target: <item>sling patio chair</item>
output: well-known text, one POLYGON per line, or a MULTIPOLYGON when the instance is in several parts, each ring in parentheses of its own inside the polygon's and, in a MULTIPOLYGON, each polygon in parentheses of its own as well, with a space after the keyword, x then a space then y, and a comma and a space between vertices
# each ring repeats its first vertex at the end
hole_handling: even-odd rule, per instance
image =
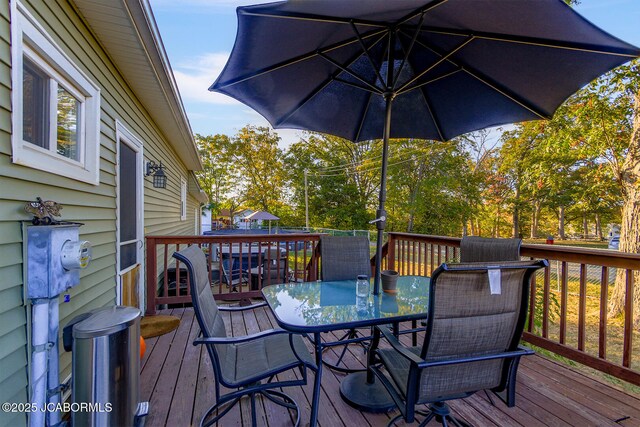
MULTIPOLYGON (((465 236, 461 239, 460 246, 460 263, 479 262, 491 262, 514 261, 520 260, 520 253, 521 239, 517 238, 486 238, 475 236, 465 236)), ((413 345, 416 346, 416 336, 414 333, 413 345)), ((421 322, 424 327, 426 322, 421 322)))
POLYGON ((369 380, 374 374, 389 392, 401 413, 387 424, 391 425, 403 418, 406 423, 413 423, 417 414, 426 416, 420 425, 425 425, 434 418, 443 425, 466 426, 470 424, 454 417, 446 401, 467 397, 481 390, 493 390, 510 408, 515 405, 516 374, 520 358, 534 352, 519 345, 527 314, 530 280, 535 271, 548 265, 547 260, 491 263, 443 264, 435 270, 430 281, 428 316, 423 346, 406 347, 385 327, 375 327, 369 357, 369 380), (391 346, 384 348, 379 346, 382 335, 391 346), (428 404, 428 411, 417 410, 416 405, 428 404))
POLYGON ((259 290, 268 285, 289 282, 288 260, 285 251, 277 247, 265 250, 261 255, 261 263, 256 267, 252 268, 247 272, 251 283, 250 290, 259 290))
POLYGON ((486 238, 475 236, 464 236, 461 241, 460 246, 460 263, 477 262, 489 262, 516 261, 520 260, 520 248, 522 240, 518 238, 486 238))
MULTIPOLYGON (((368 237, 340 236, 334 236, 322 235, 320 239, 321 277, 322 281, 331 281, 354 280, 360 275, 371 276, 370 246, 368 237)), ((335 364, 324 360, 325 365, 337 371, 348 373, 365 370, 341 366, 349 344, 359 344, 366 350, 365 341, 369 340, 371 336, 362 336, 357 329, 350 329, 336 341, 345 344, 336 344, 343 347, 335 364)))
POLYGON ((205 345, 210 357, 215 377, 215 390, 216 402, 205 414, 201 420, 200 426, 212 426, 225 415, 242 398, 246 396, 250 397, 252 425, 256 426, 256 406, 255 398, 257 394, 273 402, 296 412, 296 427, 300 420, 300 411, 296 401, 278 389, 282 387, 305 385, 307 381, 307 367, 316 372, 315 364, 301 336, 278 329, 265 330, 255 334, 237 337, 228 337, 220 311, 241 311, 267 305, 265 302, 244 307, 218 307, 213 297, 207 272, 205 255, 198 246, 193 245, 174 253, 173 257, 181 261, 187 267, 193 306, 202 336, 194 341, 194 345, 205 345), (294 369, 300 370, 300 378, 295 380, 277 381, 276 375, 294 369), (225 394, 220 393, 220 386, 232 390, 225 394))

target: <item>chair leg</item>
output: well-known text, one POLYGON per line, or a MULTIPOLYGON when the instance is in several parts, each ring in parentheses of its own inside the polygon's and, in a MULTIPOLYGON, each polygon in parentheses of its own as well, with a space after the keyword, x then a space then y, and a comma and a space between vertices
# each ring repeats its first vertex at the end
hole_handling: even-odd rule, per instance
POLYGON ((296 414, 296 419, 294 424, 296 427, 299 426, 301 414, 298 406, 296 402, 289 396, 284 393, 274 390, 266 390, 261 393, 262 395, 273 402, 290 410, 295 410, 296 414))
MULTIPOLYGON (((207 411, 201 420, 200 427, 208 427, 214 425, 219 421, 244 397, 249 397, 251 406, 252 426, 257 426, 256 404, 255 400, 256 392, 246 394, 214 405, 207 411), (209 418, 214 414, 213 418, 209 418)), ((301 413, 297 402, 290 396, 280 391, 274 390, 263 390, 258 392, 260 395, 265 397, 272 402, 276 404, 284 407, 290 410, 294 410, 296 414, 295 427, 299 426, 301 413)))
MULTIPOLYGON (((346 373, 362 372, 366 371, 366 368, 354 368, 342 367, 340 366, 348 348, 348 345, 353 344, 358 344, 362 347, 364 352, 366 352, 368 347, 363 341, 357 342, 344 344, 336 363, 329 362, 326 359, 322 361, 326 366, 335 371, 346 373)), ((356 339, 361 334, 355 329, 351 329, 335 342, 342 341, 346 339, 356 339)), ((329 349, 329 348, 338 347, 338 345, 333 346, 328 346, 323 349, 323 352, 329 349)))
POLYGON ((453 416, 449 406, 443 402, 435 402, 429 405, 429 411, 425 419, 420 423, 420 427, 424 426, 435 417, 436 421, 440 423, 445 427, 448 427, 450 423, 457 427, 472 427, 472 425, 464 421, 453 416))
POLYGON ((226 414, 240 401, 241 397, 237 397, 237 398, 214 405, 210 407, 202 418, 200 422, 200 427, 208 427, 213 425, 226 414), (209 416, 214 413, 218 413, 214 417, 209 420, 205 422, 209 416), (225 408, 223 409, 220 411, 221 408, 225 408))
POLYGON ((252 423, 252 427, 257 427, 256 403, 255 400, 255 393, 250 394, 251 411, 252 423))

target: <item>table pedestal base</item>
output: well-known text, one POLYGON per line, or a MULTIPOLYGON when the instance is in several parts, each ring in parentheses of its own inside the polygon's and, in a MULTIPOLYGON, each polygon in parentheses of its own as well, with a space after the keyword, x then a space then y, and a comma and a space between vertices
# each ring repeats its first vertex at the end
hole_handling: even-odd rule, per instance
POLYGON ((360 411, 375 413, 386 413, 396 408, 396 407, 391 397, 383 385, 378 380, 371 384, 366 382, 367 372, 358 372, 347 375, 341 382, 340 387, 340 393, 343 400, 356 409, 360 411))

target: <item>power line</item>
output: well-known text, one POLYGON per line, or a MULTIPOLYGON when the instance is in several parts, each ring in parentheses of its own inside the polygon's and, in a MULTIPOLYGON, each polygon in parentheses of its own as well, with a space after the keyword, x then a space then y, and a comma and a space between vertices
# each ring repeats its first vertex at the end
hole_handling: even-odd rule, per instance
MULTIPOLYGON (((397 165, 409 162, 409 161, 420 160, 428 156, 431 153, 425 153, 423 156, 413 157, 393 163, 388 164, 388 167, 397 165)), ((309 172, 309 176, 324 177, 341 176, 348 168, 346 168, 339 173, 326 174, 309 172)), ((375 166, 377 167, 373 167, 366 169, 357 170, 354 168, 352 173, 364 173, 379 170, 379 166, 375 166)), ((335 171, 330 171, 333 172, 335 171)))
MULTIPOLYGON (((340 170, 346 170, 360 166, 364 164, 364 161, 355 162, 339 165, 326 167, 317 169, 315 172, 316 173, 334 172, 340 170)), ((416 154, 423 150, 418 148, 402 154, 403 156, 416 154)), ((381 155, 365 160, 366 162, 374 161, 378 159, 382 160, 381 159, 382 155, 381 155)))
MULTIPOLYGON (((321 173, 323 172, 327 172, 338 169, 347 169, 352 167, 356 167, 363 164, 361 160, 360 162, 354 162, 340 165, 332 166, 328 166, 323 168, 319 168, 317 171, 321 173)), ((406 153, 402 153, 405 155, 409 154, 409 155, 417 153, 423 150, 419 148, 416 148, 406 153)), ((374 161, 382 158, 382 154, 370 158, 365 161, 374 161)))

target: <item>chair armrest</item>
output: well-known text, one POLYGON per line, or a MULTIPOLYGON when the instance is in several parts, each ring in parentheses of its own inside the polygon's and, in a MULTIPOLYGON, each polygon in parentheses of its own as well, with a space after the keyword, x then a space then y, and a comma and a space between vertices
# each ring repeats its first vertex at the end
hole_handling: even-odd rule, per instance
POLYGON ((238 312, 246 310, 253 309, 265 306, 267 305, 266 301, 265 301, 247 306, 218 306, 218 310, 220 311, 233 312, 238 312))
POLYGON ((533 350, 522 346, 519 346, 516 350, 497 353, 487 355, 473 356, 453 359, 449 359, 433 361, 428 362, 423 360, 419 364, 418 368, 425 368, 437 366, 443 366, 453 364, 467 363, 479 361, 506 358, 512 358, 535 354, 533 350))
POLYGON ((382 334, 392 347, 395 350, 402 356, 407 359, 411 362, 416 364, 420 364, 425 361, 415 354, 409 351, 406 347, 402 345, 389 329, 385 327, 381 327, 375 326, 382 334))
POLYGON ((270 329, 268 330, 262 331, 254 334, 236 337, 213 337, 199 338, 194 341, 192 345, 209 344, 234 344, 252 341, 252 340, 261 339, 269 336, 281 334, 289 334, 291 333, 282 329, 270 329))
POLYGON ((294 336, 298 335, 303 337, 307 335, 291 333, 282 329, 270 329, 253 334, 239 337, 216 337, 198 338, 193 343, 194 346, 198 345, 225 344, 227 345, 232 344, 245 343, 275 335, 285 334, 289 335, 289 345, 294 355, 298 360, 301 363, 315 370, 316 369, 315 365, 304 360, 297 352, 293 342, 294 336))

